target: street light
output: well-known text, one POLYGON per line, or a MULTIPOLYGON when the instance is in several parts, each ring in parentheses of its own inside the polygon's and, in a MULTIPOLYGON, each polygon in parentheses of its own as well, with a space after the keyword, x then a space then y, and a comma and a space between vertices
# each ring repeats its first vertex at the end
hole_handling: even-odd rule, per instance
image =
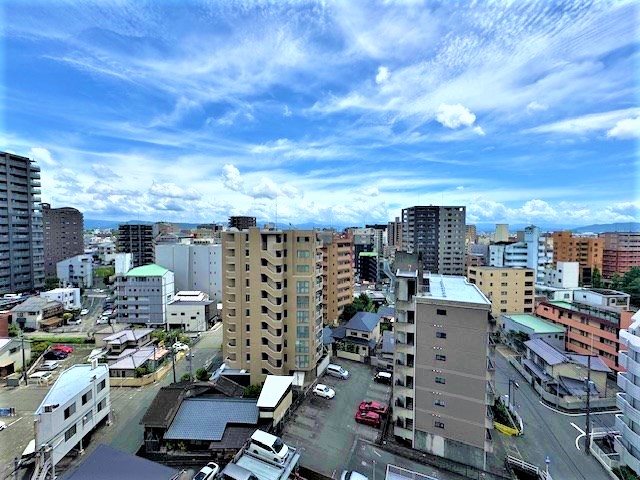
POLYGON ((516 406, 515 402, 513 399, 511 389, 511 387, 512 383, 514 387, 513 392, 513 396, 515 396, 515 393, 516 389, 519 389, 519 384, 514 380, 510 378, 509 381, 509 388, 508 386, 509 393, 508 397, 509 401, 509 405, 513 407, 515 411, 515 406, 516 406))

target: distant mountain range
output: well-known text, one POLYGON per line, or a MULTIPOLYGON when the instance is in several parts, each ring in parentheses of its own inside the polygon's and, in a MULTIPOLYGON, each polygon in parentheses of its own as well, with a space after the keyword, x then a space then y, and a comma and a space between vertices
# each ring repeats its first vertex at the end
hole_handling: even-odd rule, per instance
MULTIPOLYGON (((596 224, 585 226, 570 228, 554 225, 539 225, 541 229, 550 231, 566 229, 570 230, 576 233, 599 233, 615 231, 622 232, 640 232, 640 222, 629 222, 625 223, 596 224)), ((155 222, 145 221, 129 220, 124 222, 120 221, 91 219, 85 219, 84 224, 86 229, 113 229, 124 223, 129 224, 139 223, 144 224, 152 224, 155 222)), ((279 223, 278 227, 287 228, 291 227, 301 229, 326 228, 333 228, 340 230, 349 226, 346 224, 336 224, 330 225, 308 222, 299 224, 279 223)), ((490 232, 494 230, 495 224, 477 224, 478 231, 483 231, 490 232)), ((195 228, 199 223, 177 223, 181 228, 188 229, 195 228)), ((513 224, 509 226, 512 232, 523 229, 526 225, 513 224)), ((267 222, 259 220, 258 225, 262 225, 267 222)))

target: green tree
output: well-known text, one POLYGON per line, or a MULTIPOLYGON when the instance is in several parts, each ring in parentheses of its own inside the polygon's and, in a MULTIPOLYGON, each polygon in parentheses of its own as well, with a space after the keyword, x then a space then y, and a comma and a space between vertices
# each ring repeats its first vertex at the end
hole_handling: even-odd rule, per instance
POLYGON ((60 285, 60 280, 56 277, 49 277, 45 279, 45 290, 51 290, 59 287, 60 285))
POLYGON ((180 381, 191 381, 192 379, 190 374, 189 373, 185 373, 181 376, 180 381))
POLYGON ((63 320, 65 324, 68 323, 69 320, 73 319, 74 315, 71 313, 68 312, 63 314, 63 320))
POLYGON ((138 377, 138 378, 148 374, 149 372, 147 366, 142 365, 144 366, 142 366, 135 368, 135 376, 138 377))
POLYGON ((209 372, 204 368, 198 368, 196 371, 195 376, 197 380, 202 381, 208 381, 210 376, 209 372))
POLYGON ((602 276, 598 268, 594 268, 592 274, 592 286, 595 288, 602 288, 603 284, 602 283, 602 276))
POLYGON ((621 289, 622 287, 622 278, 618 273, 614 273, 611 279, 611 283, 610 285, 612 289, 617 290, 621 289))
POLYGON ((258 398, 260 394, 262 389, 262 385, 250 385, 250 386, 244 388, 243 396, 246 398, 258 398))
POLYGON ((340 320, 347 321, 351 319, 357 312, 358 311, 354 304, 352 303, 345 305, 345 306, 340 316, 340 320))
POLYGON ((9 337, 16 337, 20 336, 22 332, 20 328, 16 323, 13 323, 8 326, 8 331, 9 337))
POLYGON ((631 302, 635 305, 640 304, 640 267, 632 267, 629 271, 624 274, 622 281, 621 290, 627 293, 631 296, 631 302))

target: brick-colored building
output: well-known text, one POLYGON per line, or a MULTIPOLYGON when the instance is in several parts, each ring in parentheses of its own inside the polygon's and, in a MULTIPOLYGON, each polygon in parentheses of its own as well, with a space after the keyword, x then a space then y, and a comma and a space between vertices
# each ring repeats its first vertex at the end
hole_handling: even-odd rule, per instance
POLYGON ((616 273, 622 275, 635 266, 640 266, 640 232, 609 232, 598 235, 604 242, 603 265, 603 278, 610 278, 616 273))
POLYGON ((42 212, 44 236, 44 245, 45 275, 48 277, 55 277, 57 273, 56 267, 58 262, 84 253, 83 230, 83 213, 72 207, 53 208, 47 203, 42 203, 42 212))
POLYGON ((354 272, 352 263, 353 249, 353 238, 347 233, 336 233, 332 231, 318 233, 321 242, 323 281, 323 319, 325 324, 337 324, 337 321, 345 306, 353 301, 353 294, 354 272))
POLYGON ((544 301, 537 305, 535 312, 538 316, 542 317, 566 328, 566 349, 580 354, 598 354, 613 371, 622 371, 618 363, 618 352, 620 348, 620 330, 628 328, 631 323, 632 311, 622 308, 617 308, 576 302, 554 301, 544 301))
POLYGON ((554 263, 561 262, 577 262, 580 264, 579 275, 580 283, 590 285, 593 271, 596 267, 602 274, 603 268, 603 261, 604 239, 593 237, 586 237, 573 235, 571 231, 561 231, 552 233, 553 245, 553 255, 554 263))

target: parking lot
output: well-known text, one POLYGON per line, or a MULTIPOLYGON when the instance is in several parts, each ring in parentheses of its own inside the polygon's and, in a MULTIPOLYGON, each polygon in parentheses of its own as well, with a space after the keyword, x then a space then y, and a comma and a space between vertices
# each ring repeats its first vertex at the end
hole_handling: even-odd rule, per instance
POLYGON ((285 427, 283 434, 284 442, 301 450, 301 464, 306 467, 329 477, 338 478, 343 469, 357 470, 371 478, 384 478, 384 471, 388 463, 396 465, 446 480, 460 479, 461 477, 438 471, 434 468, 394 455, 379 448, 374 443, 380 430, 373 427, 356 423, 353 417, 361 400, 375 400, 386 404, 390 402, 391 386, 375 383, 373 379, 375 371, 371 366, 336 358, 336 362, 350 372, 350 379, 344 380, 325 375, 318 381, 336 390, 336 397, 330 400, 310 395, 298 409, 285 427))

